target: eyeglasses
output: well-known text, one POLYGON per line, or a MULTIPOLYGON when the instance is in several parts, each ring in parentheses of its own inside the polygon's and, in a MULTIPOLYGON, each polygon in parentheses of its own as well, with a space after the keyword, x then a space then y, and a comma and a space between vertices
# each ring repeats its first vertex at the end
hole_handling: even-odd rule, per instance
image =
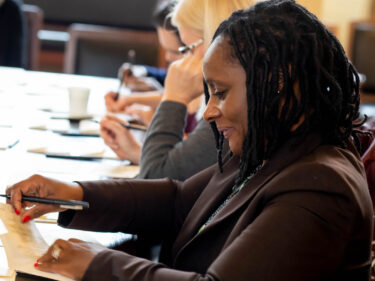
POLYGON ((203 43, 203 39, 199 39, 199 40, 187 46, 182 46, 178 48, 178 52, 181 54, 185 54, 192 51, 201 44, 203 43))

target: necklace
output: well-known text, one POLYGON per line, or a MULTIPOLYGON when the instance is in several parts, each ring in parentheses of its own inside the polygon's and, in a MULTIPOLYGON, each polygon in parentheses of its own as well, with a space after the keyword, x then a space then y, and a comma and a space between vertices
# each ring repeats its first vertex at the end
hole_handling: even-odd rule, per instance
POLYGON ((249 176, 239 185, 240 186, 236 185, 232 188, 232 192, 229 195, 225 200, 216 210, 208 219, 205 224, 204 224, 199 228, 198 233, 198 234, 205 228, 207 224, 209 224, 214 217, 223 209, 234 196, 240 192, 240 191, 248 181, 249 180, 251 176, 249 176))

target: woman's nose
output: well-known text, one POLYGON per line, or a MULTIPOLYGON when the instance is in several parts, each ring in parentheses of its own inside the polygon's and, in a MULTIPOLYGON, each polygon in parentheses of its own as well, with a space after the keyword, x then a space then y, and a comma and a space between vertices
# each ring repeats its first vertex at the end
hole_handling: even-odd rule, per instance
POLYGON ((214 104, 211 100, 209 100, 206 106, 206 108, 204 112, 203 117, 207 122, 212 122, 216 120, 220 115, 220 111, 219 110, 214 104))

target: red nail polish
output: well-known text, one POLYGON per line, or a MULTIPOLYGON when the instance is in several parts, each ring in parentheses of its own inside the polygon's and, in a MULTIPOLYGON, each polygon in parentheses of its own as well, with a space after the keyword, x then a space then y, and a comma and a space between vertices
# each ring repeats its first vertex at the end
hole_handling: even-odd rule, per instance
POLYGON ((38 259, 37 261, 34 265, 34 267, 38 267, 39 265, 38 259))
POLYGON ((19 215, 20 213, 20 211, 18 209, 14 208, 16 214, 19 215))
POLYGON ((29 216, 25 216, 22 220, 23 223, 28 223, 26 222, 30 221, 31 217, 29 216))

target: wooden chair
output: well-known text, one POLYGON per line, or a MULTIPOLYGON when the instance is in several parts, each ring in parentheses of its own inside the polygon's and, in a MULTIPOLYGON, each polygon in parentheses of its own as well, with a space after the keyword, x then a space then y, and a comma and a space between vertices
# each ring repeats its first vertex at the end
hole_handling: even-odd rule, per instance
POLYGON ((375 91, 375 58, 374 54, 375 44, 375 21, 356 21, 352 23, 350 29, 350 41, 349 56, 357 69, 360 73, 364 74, 366 78, 362 86, 363 90, 373 92, 375 91))
POLYGON ((25 16, 26 23, 27 29, 27 40, 26 38, 27 46, 27 55, 28 59, 26 64, 26 68, 32 70, 39 70, 39 59, 41 47, 41 43, 37 33, 42 29, 43 21, 43 12, 38 6, 32 5, 22 5, 22 10, 25 16))
MULTIPOLYGON (((366 151, 362 156, 363 163, 365 168, 368 185, 370 194, 374 209, 374 213, 375 211, 375 140, 373 140, 370 145, 366 151)), ((375 261, 374 257, 375 251, 375 228, 374 230, 372 245, 373 259, 371 265, 371 280, 375 280, 375 261)), ((374 226, 375 224, 375 216, 374 218, 374 226)))
POLYGON ((136 54, 134 63, 157 66, 159 62, 159 46, 156 31, 141 31, 130 29, 126 29, 84 24, 72 24, 68 30, 70 37, 65 50, 64 72, 69 73, 100 76, 117 77, 117 72, 122 63, 128 59, 128 51, 132 49, 135 50, 136 54))
MULTIPOLYGON (((375 214, 375 140, 373 136, 367 135, 369 136, 363 135, 360 137, 361 151, 360 151, 366 174, 370 196, 372 201, 374 212, 375 214)), ((371 117, 360 129, 364 131, 370 132, 375 136, 375 117, 371 117)), ((375 280, 375 261, 374 257, 375 249, 375 228, 374 230, 372 244, 372 250, 373 254, 371 268, 371 280, 375 280)), ((374 217, 374 229, 375 227, 375 215, 374 217)))

